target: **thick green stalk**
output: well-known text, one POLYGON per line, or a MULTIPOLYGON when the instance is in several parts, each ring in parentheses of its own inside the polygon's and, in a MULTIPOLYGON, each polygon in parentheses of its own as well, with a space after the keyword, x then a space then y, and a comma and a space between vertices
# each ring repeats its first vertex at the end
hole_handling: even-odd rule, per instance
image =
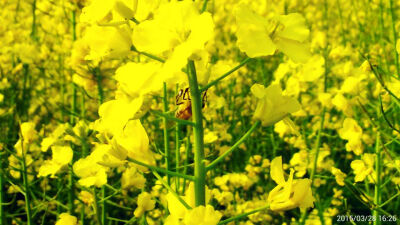
MULTIPOLYGON (((381 171, 382 167, 381 166, 381 157, 380 138, 380 134, 378 130, 377 134, 375 150, 376 154, 375 171, 376 174, 375 179, 375 188, 374 201, 374 205, 378 207, 381 203, 381 171)), ((374 208, 373 212, 373 216, 374 215, 376 219, 373 224, 375 225, 379 225, 381 224, 380 217, 379 219, 380 214, 378 210, 374 208)))
MULTIPOLYGON (((100 69, 100 67, 96 67, 94 71, 96 78, 97 82, 98 94, 98 99, 99 107, 102 103, 103 105, 104 98, 104 94, 102 86, 102 77, 100 69)), ((107 206, 106 201, 102 201, 101 213, 102 214, 98 216, 99 222, 101 224, 105 225, 107 222, 107 209, 106 211, 107 206)), ((106 196, 106 190, 104 184, 101 188, 101 194, 103 200, 106 196)), ((98 211, 98 207, 96 205, 97 209, 98 211)))
MULTIPOLYGON (((167 118, 163 117, 163 133, 164 137, 165 163, 168 171, 170 171, 170 153, 169 146, 168 127, 167 128, 168 124, 167 118)), ((164 81, 163 86, 163 107, 164 113, 168 112, 168 108, 167 91, 166 83, 164 81)), ((170 176, 171 175, 167 174, 167 182, 169 186, 171 182, 170 177, 170 176)))
POLYGON ((189 85, 191 98, 191 102, 193 121, 196 124, 193 126, 194 142, 194 147, 195 179, 195 206, 205 205, 205 186, 206 170, 204 160, 204 136, 202 112, 202 102, 201 93, 199 89, 196 72, 195 65, 193 61, 189 59, 188 65, 189 69, 188 74, 189 85))

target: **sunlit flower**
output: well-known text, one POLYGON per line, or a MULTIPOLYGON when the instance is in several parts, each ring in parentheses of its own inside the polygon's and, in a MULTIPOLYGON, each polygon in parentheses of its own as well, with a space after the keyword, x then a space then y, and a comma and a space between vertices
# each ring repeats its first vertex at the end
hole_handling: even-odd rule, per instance
POLYGON ((98 111, 99 113, 100 119, 96 121, 94 126, 95 130, 100 131, 98 132, 114 135, 118 134, 122 131, 128 120, 133 118, 140 108, 142 104, 143 98, 137 98, 133 100, 123 99, 117 99, 109 101, 104 103, 100 106, 98 111))
POLYGON ((204 49, 204 45, 212 38, 214 25, 211 15, 207 12, 200 14, 197 9, 194 2, 186 0, 187 1, 174 1, 161 5, 157 12, 152 20, 147 20, 141 23, 134 29, 132 37, 133 43, 138 50, 161 56, 168 58, 162 68, 162 72, 166 76, 170 77, 180 70, 187 64, 187 59, 204 49))
POLYGON ((77 182, 81 185, 85 187, 89 187, 93 186, 100 187, 107 183, 107 176, 105 167, 99 164, 102 160, 107 151, 111 147, 107 145, 96 145, 94 151, 90 155, 85 158, 82 158, 73 164, 73 172, 81 179, 77 182))
POLYGON ((346 174, 344 173, 339 169, 338 168, 332 167, 331 171, 332 173, 335 177, 336 182, 341 186, 344 186, 344 179, 346 178, 346 174))
POLYGON ((70 146, 52 146, 52 159, 50 160, 45 161, 41 167, 40 166, 38 177, 51 175, 52 178, 54 178, 56 173, 58 173, 60 170, 71 162, 73 157, 73 152, 70 146))
POLYGON ((355 160, 351 162, 351 168, 353 169, 356 176, 354 177, 355 182, 360 182, 364 180, 369 175, 373 173, 374 164, 375 158, 375 154, 364 153, 362 156, 362 160, 355 160))
POLYGON ((140 189, 144 188, 145 186, 146 180, 142 174, 138 171, 136 167, 129 167, 123 172, 121 180, 121 187, 124 189, 129 189, 133 187, 140 189))
POLYGON ((146 192, 142 192, 138 197, 137 204, 138 205, 135 211, 134 212, 135 217, 139 217, 143 215, 144 212, 154 209, 155 205, 155 200, 152 200, 152 195, 146 192))
MULTIPOLYGON (((116 150, 113 150, 113 155, 121 160, 123 160, 127 157, 131 158, 150 165, 155 165, 155 155, 149 148, 149 139, 147 134, 143 126, 139 120, 130 120, 124 127, 122 132, 115 136, 113 140, 113 148, 116 150)), ((147 171, 147 168, 140 166, 136 167, 143 171, 147 171)))
POLYGON ((95 199, 94 200, 94 195, 91 193, 87 191, 81 191, 79 194, 79 198, 86 204, 90 206, 92 203, 93 205, 93 203, 95 199))
POLYGON ((29 143, 36 139, 37 137, 37 133, 35 129, 35 124, 32 122, 25 122, 20 125, 21 133, 23 140, 25 143, 29 143))
POLYGON ((291 97, 283 96, 281 88, 276 84, 269 85, 266 89, 263 85, 255 84, 251 87, 251 91, 255 96, 258 100, 257 106, 254 114, 254 118, 262 121, 262 126, 268 126, 278 122, 286 117, 290 114, 300 110, 301 106, 297 100, 291 97))
MULTIPOLYGON (((172 193, 168 193, 166 197, 166 198, 168 202, 168 209, 171 214, 178 218, 182 219, 188 211, 188 210, 172 193)), ((185 192, 185 195, 180 197, 191 207, 194 208, 195 206, 195 197, 194 184, 195 183, 191 182, 185 192)), ((206 203, 208 203, 211 197, 211 190, 210 192, 206 186, 206 203)))
POLYGON ((313 207, 314 198, 312 195, 311 184, 311 180, 307 179, 293 179, 294 173, 291 169, 288 180, 285 180, 284 175, 282 164, 282 157, 280 156, 273 159, 271 163, 271 177, 278 185, 269 193, 268 198, 268 203, 271 210, 276 211, 280 211, 289 210, 298 207, 302 209, 313 207))
POLYGON ((55 225, 76 225, 78 224, 77 219, 76 217, 71 215, 68 213, 63 213, 59 215, 59 219, 57 221, 55 225))
POLYGON ((199 206, 189 211, 185 216, 183 220, 185 225, 217 225, 220 220, 222 216, 222 214, 218 211, 214 210, 213 206, 209 205, 205 205, 207 206, 199 206))
POLYGON ((278 49, 295 61, 305 63, 311 55, 309 51, 308 44, 306 43, 309 33, 309 31, 305 24, 305 19, 300 14, 294 13, 286 15, 277 16, 269 20, 253 12, 244 4, 238 4, 235 10, 236 19, 238 27, 237 32, 238 41, 237 43, 240 49, 246 53, 250 57, 254 57, 272 55, 278 49))
POLYGON ((347 144, 346 145, 346 150, 349 151, 353 151, 356 155, 360 155, 363 151, 364 148, 362 142, 361 143, 362 137, 362 133, 363 135, 362 129, 354 119, 350 118, 346 118, 343 123, 343 127, 338 131, 339 135, 342 139, 348 140, 347 144))

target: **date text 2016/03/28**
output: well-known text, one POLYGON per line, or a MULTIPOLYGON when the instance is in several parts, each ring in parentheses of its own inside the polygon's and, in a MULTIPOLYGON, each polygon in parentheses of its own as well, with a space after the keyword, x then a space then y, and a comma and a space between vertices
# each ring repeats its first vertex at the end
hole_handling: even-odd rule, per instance
POLYGON ((378 220, 384 222, 396 222, 397 220, 397 219, 396 215, 380 215, 377 217, 373 215, 337 215, 336 218, 336 222, 347 222, 351 221, 356 222, 365 222, 374 221, 378 220))

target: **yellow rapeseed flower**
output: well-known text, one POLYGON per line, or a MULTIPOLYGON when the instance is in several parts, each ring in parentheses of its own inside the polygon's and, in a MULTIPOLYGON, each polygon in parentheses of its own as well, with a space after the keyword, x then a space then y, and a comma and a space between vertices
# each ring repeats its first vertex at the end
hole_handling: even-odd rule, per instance
POLYGON ((59 215, 59 219, 57 221, 55 225, 76 225, 78 224, 77 219, 76 217, 71 215, 68 213, 63 213, 59 215))
POLYGON ((207 12, 200 14, 194 2, 189 0, 184 1, 174 1, 161 5, 155 14, 153 19, 142 22, 134 29, 132 37, 133 44, 138 50, 161 56, 167 59, 162 68, 164 75, 171 75, 181 70, 186 64, 188 59, 199 52, 204 49, 204 45, 213 37, 213 33, 214 25, 211 14, 207 12))
POLYGON ((38 177, 51 175, 52 178, 54 178, 56 173, 58 173, 60 170, 71 162, 73 157, 73 152, 70 146, 52 146, 52 159, 44 162, 39 169, 39 172, 38 177))
POLYGON ((30 143, 37 138, 37 133, 35 129, 35 124, 32 122, 25 122, 20 125, 21 133, 24 143, 30 143))
POLYGON ((364 146, 363 145, 361 141, 363 132, 361 127, 358 125, 357 121, 351 118, 346 118, 343 123, 343 127, 338 131, 340 138, 347 140, 346 149, 348 151, 352 151, 357 155, 359 155, 363 153, 364 146))
POLYGON ((154 209, 155 205, 155 200, 152 200, 152 195, 146 192, 142 192, 138 197, 137 204, 138 205, 135 211, 134 212, 135 217, 140 217, 142 216, 144 212, 154 209))
POLYGON ((254 118, 262 121, 262 126, 268 126, 278 122, 286 117, 291 113, 293 113, 301 109, 300 103, 294 98, 282 95, 282 91, 278 84, 273 84, 266 88, 262 85, 258 84, 254 84, 251 88, 251 92, 254 94, 258 101, 254 114, 254 118))
POLYGON ((334 167, 332 167, 331 172, 335 177, 336 182, 341 186, 344 186, 344 179, 346 178, 346 174, 344 173, 339 169, 334 167))
POLYGON ((355 175, 356 175, 354 179, 356 183, 357 182, 362 182, 367 176, 372 174, 374 170, 374 168, 375 154, 365 153, 362 156, 362 160, 356 160, 352 161, 350 165, 353 170, 355 175))
POLYGON ((286 15, 277 16, 269 20, 257 14, 249 9, 246 5, 241 3, 235 9, 236 20, 238 25, 237 34, 238 39, 237 43, 240 50, 245 52, 250 57, 254 57, 272 55, 278 49, 290 57, 293 61, 305 63, 311 56, 307 42, 309 31, 306 26, 304 17, 297 13, 286 15))
POLYGON ((314 197, 312 196, 311 183, 311 179, 293 179, 294 173, 291 169, 288 180, 285 180, 284 175, 282 164, 282 157, 280 156, 273 159, 271 163, 271 177, 278 185, 269 193, 268 198, 268 203, 271 210, 276 211, 283 211, 292 209, 298 207, 302 209, 313 207, 314 197))

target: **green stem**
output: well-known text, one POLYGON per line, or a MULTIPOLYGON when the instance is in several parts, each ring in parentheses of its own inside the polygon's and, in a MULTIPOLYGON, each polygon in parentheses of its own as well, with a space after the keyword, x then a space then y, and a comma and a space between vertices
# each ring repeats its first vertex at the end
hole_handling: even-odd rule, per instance
POLYGON ((188 65, 189 68, 188 73, 188 77, 191 99, 191 103, 193 119, 192 119, 195 124, 193 127, 194 142, 194 146, 195 178, 195 206, 205 205, 205 186, 206 170, 204 160, 204 136, 202 112, 202 105, 201 92, 199 89, 196 72, 194 61, 189 60, 188 65))
POLYGON ((202 13, 206 11, 207 7, 208 0, 204 0, 202 7, 201 12, 202 13))
POLYGON ((76 10, 72 11, 72 33, 73 41, 76 41, 77 38, 76 33, 76 11, 74 11, 76 10))
POLYGON ((30 191, 29 181, 27 175, 27 170, 26 161, 23 144, 23 140, 21 140, 22 154, 22 168, 23 182, 25 190, 25 201, 26 211, 27 223, 28 225, 32 225, 32 216, 30 202, 30 191))
POLYGON ((217 224, 219 225, 226 224, 230 222, 238 220, 246 217, 252 214, 265 210, 269 209, 269 208, 268 204, 267 206, 264 206, 253 210, 248 212, 244 213, 238 215, 222 221, 217 224))
POLYGON ((85 89, 81 88, 81 108, 80 106, 81 114, 81 118, 85 119, 86 112, 85 109, 85 97, 84 90, 85 89))
MULTIPOLYGON (((180 161, 180 127, 178 122, 175 127, 175 159, 176 163, 175 170, 178 174, 179 173, 180 161)), ((180 182, 179 178, 176 178, 176 191, 178 194, 180 187, 180 182)), ((178 92, 178 84, 176 84, 176 95, 178 92)))
POLYGON ((380 205, 379 204, 379 208, 381 208, 387 204, 389 203, 400 195, 400 192, 398 192, 398 193, 394 195, 385 202, 380 205))
MULTIPOLYGON (((3 191, 5 190, 4 183, 4 179, 3 174, 4 173, 0 172, 0 224, 5 224, 5 214, 3 205, 4 203, 4 195, 3 191)), ((0 170, 3 171, 3 158, 5 155, 5 153, 0 153, 0 170)))
MULTIPOLYGON (((379 41, 382 47, 383 46, 385 45, 385 40, 384 35, 385 37, 386 32, 384 28, 384 22, 383 15, 384 9, 383 2, 384 1, 380 0, 379 7, 379 26, 380 30, 379 41)), ((386 70, 389 71, 388 57, 386 51, 384 51, 384 57, 379 57, 378 58, 379 61, 383 60, 380 58, 383 58, 385 61, 386 70)))
POLYGON ((74 213, 74 185, 73 174, 72 161, 69 165, 69 171, 70 169, 68 180, 68 191, 69 189, 68 196, 68 210, 71 215, 74 213))
POLYGON ((338 13, 339 15, 341 32, 342 36, 342 44, 345 45, 346 43, 346 39, 345 35, 344 26, 343 18, 340 2, 340 0, 336 0, 337 5, 338 9, 338 13))
POLYGON ((260 121, 256 121, 252 126, 234 145, 211 163, 206 167, 207 172, 208 171, 212 169, 219 163, 223 161, 225 157, 235 150, 238 147, 253 133, 260 124, 260 121))
POLYGON ((138 161, 134 159, 127 159, 128 161, 150 169, 150 170, 159 172, 163 173, 168 174, 171 176, 174 176, 179 177, 193 181, 194 181, 194 177, 189 175, 182 174, 171 171, 166 170, 158 167, 149 165, 142 162, 138 161))
POLYGON ((96 217, 96 219, 99 225, 102 225, 101 220, 102 222, 101 218, 102 218, 99 212, 98 200, 95 187, 93 187, 92 194, 93 192, 94 200, 94 205, 93 205, 96 217))
POLYGON ((104 99, 104 93, 102 87, 102 77, 101 72, 99 67, 95 68, 95 71, 94 71, 97 82, 98 92, 98 97, 99 105, 101 105, 103 103, 104 99))
MULTIPOLYGON (((164 143, 165 163, 168 171, 170 171, 170 153, 169 146, 168 127, 167 128, 168 124, 167 118, 163 117, 163 127, 164 143)), ((166 83, 164 81, 163 86, 163 107, 164 113, 168 112, 168 108, 167 91, 166 83)), ((170 176, 171 175, 167 174, 167 180, 169 186, 171 183, 170 176)))
POLYGON ((21 107, 19 114, 20 115, 22 115, 27 121, 29 118, 29 112, 28 114, 29 104, 28 93, 29 91, 27 85, 28 85, 29 75, 29 64, 24 64, 23 67, 23 86, 21 100, 22 100, 21 107))
MULTIPOLYGON (((190 140, 189 129, 187 132, 186 142, 185 153, 185 160, 184 165, 185 165, 183 173, 185 176, 187 173, 189 161, 190 151, 190 140)), ((184 194, 185 193, 186 183, 186 178, 185 180, 184 178, 182 188, 182 192, 180 193, 184 194)))
POLYGON ((176 192, 167 184, 157 172, 153 171, 154 177, 155 175, 157 179, 163 184, 165 188, 179 200, 185 207, 185 208, 190 209, 192 209, 176 192))
POLYGON ((36 8, 36 0, 33 0, 32 7, 32 21, 31 34, 31 38, 34 40, 36 40, 36 12, 35 14, 36 8))
MULTIPOLYGON (((100 69, 100 67, 96 67, 94 71, 96 78, 97 82, 98 94, 98 99, 99 107, 104 101, 104 94, 102 86, 102 77, 100 69)), ((97 214, 99 222, 99 224, 106 225, 107 219, 106 209, 107 205, 105 200, 101 204, 101 216, 97 209, 99 209, 96 205, 97 214)), ((103 199, 106 195, 104 186, 101 187, 101 193, 103 199)), ((96 201, 95 200, 96 204, 97 205, 97 199, 96 201)))
MULTIPOLYGON (((375 150, 376 154, 375 173, 376 173, 375 180, 376 178, 375 184, 375 188, 374 203, 377 207, 378 206, 381 204, 381 168, 382 170, 381 163, 381 157, 380 138, 380 134, 378 130, 377 134, 375 150)), ((379 225, 381 224, 380 217, 379 219, 380 214, 378 210, 376 209, 373 210, 373 215, 374 215, 376 219, 373 224, 375 225, 379 225)))
MULTIPOLYGON (((68 195, 68 210, 71 215, 73 215, 74 211, 74 187, 73 170, 72 166, 73 162, 73 159, 69 166, 69 173, 68 182, 69 180, 68 187, 69 190, 68 195)), ((77 109, 77 88, 75 84, 71 82, 72 88, 72 95, 71 110, 72 112, 70 116, 70 123, 73 127, 74 126, 76 122, 76 118, 75 117, 77 109)), ((76 39, 76 15, 75 11, 72 11, 71 15, 72 19, 72 31, 73 41, 77 40, 76 39)), ((73 143, 71 147, 74 151, 74 148, 73 143)))
POLYGON ((147 56, 147 57, 160 62, 163 63, 165 62, 165 60, 159 57, 145 52, 140 52, 142 51, 137 50, 135 46, 131 46, 131 50, 138 53, 139 54, 147 56))
POLYGON ((80 215, 81 225, 85 225, 85 207, 83 203, 82 203, 81 207, 81 211, 80 215))
POLYGON ((393 48, 395 56, 395 59, 396 71, 399 77, 400 75, 399 60, 399 56, 396 49, 397 35, 395 26, 396 20, 393 5, 393 0, 389 0, 391 20, 392 25, 393 43, 393 48))
POLYGON ((160 111, 150 110, 150 112, 156 114, 158 116, 166 118, 168 120, 174 121, 179 124, 192 126, 195 124, 191 121, 190 121, 179 119, 175 117, 168 115, 170 114, 159 112, 160 111))
MULTIPOLYGON (((101 224, 106 225, 107 223, 107 206, 106 201, 103 201, 102 204, 101 221, 102 221, 101 224)), ((105 186, 104 184, 101 188, 101 194, 103 200, 106 196, 106 191, 105 186)))
POLYGON ((323 129, 325 118, 325 114, 326 110, 324 107, 321 114, 321 118, 320 125, 317 135, 317 138, 314 149, 315 153, 315 155, 313 165, 310 176, 311 182, 311 187, 313 187, 314 181, 317 165, 319 154, 321 143, 321 136, 323 129))
POLYGON ((220 81, 228 76, 248 63, 251 59, 252 58, 247 58, 244 60, 238 65, 229 71, 219 77, 213 81, 209 83, 205 86, 200 89, 200 92, 202 92, 215 85, 220 81))

